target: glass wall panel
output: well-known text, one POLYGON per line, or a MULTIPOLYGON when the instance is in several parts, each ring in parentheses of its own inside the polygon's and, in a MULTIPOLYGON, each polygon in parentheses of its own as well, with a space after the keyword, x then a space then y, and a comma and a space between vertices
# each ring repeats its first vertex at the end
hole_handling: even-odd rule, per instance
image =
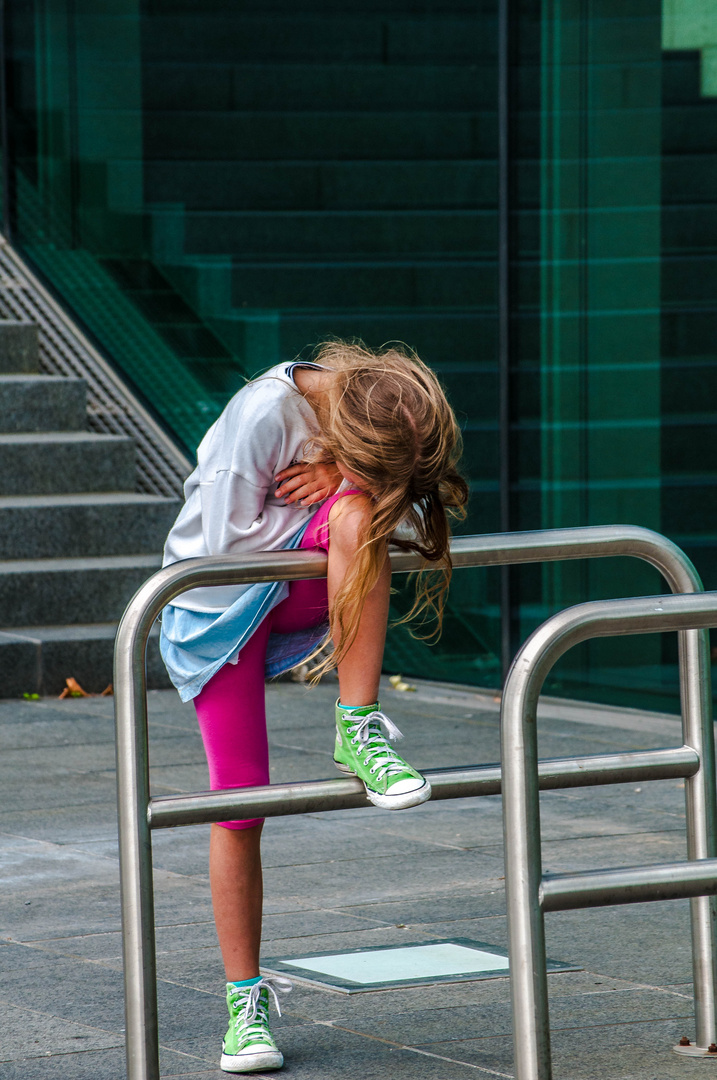
MULTIPOLYGON (((6 14, 10 227, 15 241, 188 451, 247 377, 330 336, 405 341, 441 374, 462 422, 472 495, 467 531, 496 531, 500 522, 497 282, 497 0, 305 0, 269 0, 250 6, 220 0, 8 0, 6 14)), ((717 588, 717 462, 713 434, 717 403, 717 12, 713 0, 521 0, 512 7, 510 130, 510 488, 508 496, 512 529, 630 522, 663 531, 689 551, 709 586, 717 588)), ((388 670, 492 686, 499 685, 500 622, 498 574, 475 571, 456 577, 443 640, 431 650, 399 627, 389 636, 388 670)), ((555 692, 610 701, 673 707, 676 701, 675 643, 650 636, 589 644, 566 657, 550 683, 555 692)), ((511 571, 510 622, 515 646, 549 613, 584 599, 660 591, 660 577, 636 560, 600 560, 511 571)))
MULTIPOLYGON (((496 0, 361 0, 352 6, 335 0, 272 0, 252 5, 217 0, 8 0, 7 11, 13 238, 189 451, 243 379, 330 336, 361 337, 374 347, 395 339, 406 342, 439 371, 460 414, 474 499, 468 530, 498 529, 498 452, 496 348, 496 0)), ((394 670, 487 684, 498 682, 499 621, 496 582, 484 572, 467 572, 452 597, 443 641, 431 650, 398 628, 389 639, 386 663, 394 670)))
MULTIPOLYGON (((667 533, 690 552, 709 585, 717 583, 713 553, 715 474, 705 436, 717 409, 714 322, 716 287, 713 237, 716 97, 710 97, 710 42, 717 37, 717 9, 711 3, 646 0, 544 0, 538 11, 540 56, 522 57, 518 137, 517 318, 523 328, 514 360, 518 402, 514 438, 518 463, 515 488, 521 526, 552 527, 632 522, 667 533)), ((583 647, 564 660, 551 685, 555 691, 638 704, 673 705, 676 701, 675 641, 647 636, 626 641, 606 640, 583 647)), ((630 559, 547 566, 520 576, 518 634, 522 637, 549 612, 585 599, 663 590, 658 575, 630 559)))

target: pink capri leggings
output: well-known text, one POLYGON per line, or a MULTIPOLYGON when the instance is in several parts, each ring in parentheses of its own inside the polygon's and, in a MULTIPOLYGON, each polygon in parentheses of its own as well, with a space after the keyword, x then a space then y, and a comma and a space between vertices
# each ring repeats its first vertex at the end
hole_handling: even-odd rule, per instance
MULTIPOLYGON (((291 581, 289 596, 268 614, 241 650, 237 664, 226 663, 208 682, 194 701, 209 768, 211 790, 248 786, 261 786, 269 784, 269 761, 264 690, 266 649, 270 632, 286 633, 315 626, 325 621, 328 610, 327 584, 325 579, 291 581)), ((312 518, 299 547, 328 551, 328 515, 336 500, 352 491, 337 493, 325 501, 312 518)), ((226 828, 243 829, 260 824, 262 819, 220 823, 226 828)))

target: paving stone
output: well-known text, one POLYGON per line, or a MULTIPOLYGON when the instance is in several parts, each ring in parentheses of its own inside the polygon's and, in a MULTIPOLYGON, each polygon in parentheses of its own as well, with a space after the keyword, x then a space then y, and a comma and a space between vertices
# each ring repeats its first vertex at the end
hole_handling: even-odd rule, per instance
POLYGON ((37 967, 42 967, 45 963, 45 959, 41 950, 30 948, 26 945, 22 945, 3 940, 0 944, 0 973, 4 973, 21 970, 25 971, 37 967))
MULTIPOLYGON (((126 1069, 124 1048, 113 1049, 94 1051, 81 1051, 71 1055, 61 1054, 56 1056, 49 1054, 34 1058, 28 1056, 20 1061, 3 1063, 3 1080, 115 1080, 126 1075, 126 1069)), ((204 1073, 203 1069, 204 1063, 168 1048, 160 1048, 160 1066, 163 1077, 190 1077, 207 1075, 213 1080, 219 1080, 224 1074, 219 1071, 204 1073)))
POLYGON ((52 808, 38 808, 0 812, 0 833, 40 841, 50 841, 63 844, 102 842, 103 837, 107 840, 116 840, 116 808, 108 803, 93 804, 91 816, 86 803, 52 808))
POLYGON ((552 913, 546 917, 546 941, 549 954, 569 959, 607 976, 629 979, 654 986, 670 982, 688 982, 691 977, 689 902, 684 899, 643 905, 628 905, 612 908, 598 908, 579 911, 552 913))
MULTIPOLYGON (((49 980, 54 989, 51 1016, 63 1048, 59 1057, 32 1056, 2 1062, 2 1079, 116 1080, 123 1074, 121 968, 114 798, 113 702, 109 699, 45 700, 38 702, 0 702, 0 775, 8 793, 0 818, 4 874, 0 958, 4 994, 21 1031, 49 980), (100 1048, 74 1052, 70 1038, 87 1027, 100 1048)), ((506 938, 500 799, 440 801, 400 815, 368 809, 270 819, 264 831, 266 878, 264 957, 300 955, 463 936, 504 947, 506 938)), ((583 965, 583 971, 549 975, 556 1079, 679 1080, 695 1067, 668 1051, 681 1034, 693 1035, 688 909, 685 901, 553 914, 545 918, 549 956, 583 965)), ((508 978, 348 995, 297 985, 275 1027, 287 1057, 286 1074, 304 1080, 386 1076, 442 1080, 493 1073, 512 1075, 508 978)), ((220 1078, 217 1059, 225 1022, 222 969, 212 914, 207 872, 208 825, 157 831, 153 838, 163 1080, 174 1077, 220 1078)), ((683 849, 684 792, 678 782, 543 793, 541 808, 545 865, 553 869, 616 865, 678 857, 683 849)), ((336 689, 327 683, 314 690, 279 682, 267 690, 274 779, 332 777, 331 721, 336 689)), ((391 717, 406 731, 407 756, 436 764, 435 727, 441 724, 441 753, 447 764, 465 760, 465 744, 476 748, 477 760, 496 760, 498 712, 466 706, 467 697, 434 688, 438 703, 420 699, 431 684, 422 684, 417 694, 389 697, 391 717)), ((192 705, 183 706, 173 692, 148 694, 153 782, 160 791, 205 788, 207 772, 192 705)), ((543 750, 554 756, 670 742, 659 731, 654 741, 640 714, 629 714, 627 729, 601 726, 589 708, 590 723, 542 719, 543 750)), ((17 1052, 2 1026, 0 1060, 17 1052)))
MULTIPOLYGON (((358 1032, 405 1044, 426 1046, 434 1042, 464 1041, 470 1031, 479 1037, 509 1035, 512 1029, 510 1003, 506 1001, 462 1006, 455 1005, 441 1010, 433 1008, 397 1013, 387 1009, 382 1015, 375 1013, 370 1017, 344 1022, 358 1032)), ((692 1002, 674 997, 667 1001, 663 992, 649 990, 631 990, 552 999, 550 1009, 551 1033, 564 1029, 579 1030, 621 1024, 625 1016, 625 993, 630 993, 630 1022, 657 1020, 663 1022, 668 1011, 672 1019, 687 1019, 691 1024, 693 1016, 692 1002)))
MULTIPOLYGON (((696 1063, 694 1059, 681 1058, 670 1049, 679 1040, 686 1023, 681 1019, 658 1021, 629 1023, 624 1021, 619 1028, 619 1040, 610 1028, 580 1029, 556 1032, 551 1041, 553 1060, 553 1075, 556 1080, 604 1080, 609 1077, 613 1080, 694 1080, 696 1063)), ((479 1066, 512 1072, 512 1054, 509 1038, 488 1038, 459 1042, 427 1044, 431 1050, 453 1054, 479 1066)))
POLYGON ((76 935, 61 935, 27 941, 20 946, 26 950, 31 949, 36 957, 38 965, 44 963, 44 954, 53 954, 67 958, 83 960, 101 961, 110 967, 117 967, 122 958, 122 939, 120 930, 100 932, 92 932, 76 935))
MULTIPOLYGON (((374 1038, 366 1038, 342 1028, 312 1024, 282 1024, 282 1018, 275 1023, 276 1035, 285 1057, 285 1066, 283 1074, 305 1080, 330 1077, 340 1080, 355 1080, 359 1077, 369 1080, 384 1080, 387 1075, 449 1080, 461 1080, 470 1075, 475 1076, 475 1070, 441 1056, 438 1061, 408 1048, 388 1045, 374 1038)), ((197 1043, 187 1041, 176 1045, 188 1051, 206 1053, 207 1041, 203 1039, 197 1043)), ((220 1037, 212 1045, 215 1056, 220 1042, 220 1037)))
POLYGON ((46 1008, 40 1009, 21 1008, 8 1002, 3 1002, 3 1035, 0 1062, 23 1061, 32 1056, 39 1057, 69 1055, 96 1050, 103 1050, 124 1046, 121 1034, 104 1031, 97 1027, 66 1021, 53 1015, 46 1008))

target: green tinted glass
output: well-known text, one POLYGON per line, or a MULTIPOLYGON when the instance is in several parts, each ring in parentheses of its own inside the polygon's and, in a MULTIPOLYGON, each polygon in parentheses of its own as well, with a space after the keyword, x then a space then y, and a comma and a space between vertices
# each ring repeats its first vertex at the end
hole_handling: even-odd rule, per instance
MULTIPOLYGON (((247 7, 228 0, 8 0, 7 17, 10 223, 14 239, 184 447, 191 451, 230 396, 253 374, 330 336, 361 337, 372 347, 396 339, 406 342, 440 373, 463 426, 472 503, 465 531, 497 531, 499 527, 497 2, 314 1, 299 8, 283 0, 247 7)), ((512 529, 629 522, 664 531, 688 549, 708 583, 717 582, 711 427, 715 411, 715 123, 717 119, 717 9, 705 0, 524 0, 514 11, 510 106, 511 293, 510 500, 512 529)), ((452 591, 442 640, 430 649, 400 627, 390 633, 385 666, 408 675, 499 685, 500 606, 497 573, 462 570, 452 591)), ((551 685, 558 692, 639 703, 672 704, 676 695, 675 644, 652 637, 589 645, 564 660, 551 685)), ((523 568, 512 575, 511 611, 514 645, 552 611, 583 599, 661 590, 658 576, 632 559, 523 568)), ((407 610, 408 596, 398 594, 395 613, 407 610)))

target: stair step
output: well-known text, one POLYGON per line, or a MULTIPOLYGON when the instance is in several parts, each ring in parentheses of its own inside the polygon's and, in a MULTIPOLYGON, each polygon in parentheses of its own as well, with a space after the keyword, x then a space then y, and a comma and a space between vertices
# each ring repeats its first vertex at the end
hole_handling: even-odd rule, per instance
POLYGON ((112 492, 99 494, 73 494, 0 497, 0 560, 56 558, 68 553, 74 556, 94 556, 155 554, 162 549, 167 534, 182 504, 180 500, 151 495, 112 492))
POLYGON ((345 311, 303 310, 234 311, 227 317, 215 316, 208 320, 220 336, 242 361, 247 372, 254 373, 283 360, 289 361, 313 343, 331 337, 345 339, 360 338, 373 348, 380 348, 386 341, 400 341, 410 346, 432 367, 459 359, 468 364, 493 360, 495 353, 496 321, 494 310, 487 306, 486 311, 435 308, 430 311, 398 309, 345 311))
POLYGON ((717 100, 702 98, 699 107, 699 122, 695 122, 695 106, 691 104, 687 106, 663 106, 661 111, 662 127, 662 154, 667 155, 708 155, 712 153, 717 142, 717 100))
POLYGON ((705 402, 714 400, 717 383, 717 357, 706 355, 680 357, 675 359, 663 358, 661 365, 661 382, 662 410, 664 416, 696 414, 705 408, 705 402))
MULTIPOLYGON (((264 112, 167 112, 149 113, 144 117, 146 160, 216 160, 219 147, 228 161, 317 160, 418 160, 492 159, 497 155, 497 114, 491 111, 470 113, 442 112, 344 113, 264 112)), ((538 149, 539 126, 533 140, 538 149)), ((531 128, 538 119, 531 118, 531 128)))
POLYGON ((191 210, 231 210, 239 206, 247 210, 292 210, 410 209, 493 208, 496 202, 496 164, 491 161, 415 161, 298 162, 170 161, 153 160, 145 164, 145 190, 150 203, 181 203, 191 210))
MULTIPOLYGON (((661 215, 662 245, 664 253, 668 256, 679 256, 683 253, 687 255, 694 254, 703 257, 713 256, 714 240, 717 230, 717 202, 708 202, 694 205, 671 205, 663 207, 661 215)), ((665 265, 669 266, 672 260, 668 258, 665 265)))
POLYGON ((149 63, 144 66, 143 85, 145 114, 155 110, 282 111, 289 103, 292 110, 323 111, 365 109, 368 102, 373 110, 454 110, 460 112, 494 107, 497 69, 489 62, 476 66, 411 65, 311 63, 255 64, 183 62, 149 63))
POLYGON ((663 157, 662 166, 662 196, 664 205, 705 203, 714 202, 717 197, 717 158, 714 154, 706 155, 691 154, 663 157))
POLYGON ((466 308, 478 297, 486 307, 495 302, 497 269, 493 261, 387 261, 244 262, 218 267, 192 261, 184 266, 165 267, 167 274, 204 315, 231 315, 231 307, 257 309, 345 308, 359 302, 362 307, 381 308, 443 307, 466 308), (222 273, 228 277, 226 281, 221 280, 222 273))
POLYGON ((700 575, 706 590, 717 590, 717 533, 710 536, 698 536, 684 533, 680 530, 672 533, 670 537, 688 556, 699 568, 700 575))
POLYGON ((661 264, 661 281, 662 295, 669 298, 669 303, 672 308, 684 305, 692 311, 698 305, 712 308, 714 304, 714 283, 717 270, 717 254, 709 254, 693 253, 663 258, 661 264))
MULTIPOLYGON (((493 16, 495 12, 495 0, 422 0, 421 9, 428 18, 441 17, 446 14, 471 14, 475 16, 493 16)), ((415 16, 416 0, 361 0, 361 11, 365 14, 374 12, 383 15, 411 14, 415 16)), ((149 17, 160 15, 177 15, 181 13, 196 15, 197 0, 146 0, 146 11, 149 17)), ((346 0, 302 0, 301 12, 337 15, 346 13, 346 0)), ((236 0, 203 0, 202 11, 208 14, 225 15, 236 11, 236 0)), ((262 11, 269 13, 295 13, 297 0, 266 0, 262 4, 262 11)))
POLYGON ((21 432, 78 431, 86 427, 86 381, 80 378, 25 374, 1 374, 0 379, 0 432, 21 432))
POLYGON ((328 19, 321 13, 311 13, 211 14, 205 13, 154 15, 151 22, 152 32, 144 35, 143 61, 151 63, 155 61, 262 62, 346 63, 365 62, 392 64, 428 62, 472 66, 496 54, 496 18, 447 14, 433 19, 411 13, 389 17, 380 13, 374 18, 362 12, 344 10, 328 19))
POLYGON ((128 437, 79 432, 60 432, 0 434, 0 495, 64 494, 82 492, 132 491, 135 487, 136 451, 134 440, 128 437))
POLYGON ((717 314, 711 306, 702 308, 677 308, 672 310, 668 307, 663 307, 661 323, 662 356, 673 358, 673 363, 681 363, 683 356, 686 363, 691 356, 708 354, 714 350, 714 344, 717 339, 717 314))
POLYGON ((695 535, 717 535, 717 474, 711 475, 662 476, 662 505, 661 530, 671 537, 677 532, 688 532, 695 535))
POLYGON ((29 374, 37 372, 39 360, 38 339, 38 328, 36 324, 8 319, 0 319, 0 374, 18 373, 29 374))
POLYGON ((161 567, 161 555, 124 556, 0 561, 0 611, 3 628, 51 624, 55 625, 118 621, 131 598, 144 581, 161 567))
POLYGON ((351 258, 363 255, 385 255, 393 260, 409 254, 427 254, 481 256, 491 260, 495 259, 497 219, 494 211, 462 210, 423 211, 281 211, 248 213, 227 211, 210 212, 194 211, 182 215, 185 248, 188 253, 222 254, 235 251, 247 259, 254 255, 270 259, 276 252, 296 257, 309 253, 314 256, 350 254, 351 258))
MULTIPOLYGON (((494 310, 481 311, 474 309, 448 311, 436 310, 425 311, 400 309, 380 312, 359 309, 269 312, 270 316, 280 315, 278 325, 268 324, 267 331, 276 335, 276 353, 267 357, 267 364, 290 360, 305 349, 307 345, 331 336, 347 339, 358 337, 375 349, 387 341, 402 341, 414 349, 423 360, 431 366, 459 361, 470 363, 492 361, 496 355, 497 318, 494 310)), ((212 322, 231 334, 242 327, 236 320, 217 319, 212 322)))
MULTIPOLYGON (((3 697, 19 697, 26 693, 57 696, 65 688, 67 677, 73 677, 88 693, 101 693, 113 680, 113 657, 117 623, 19 627, 9 632, 0 632, 0 669, 3 673, 0 691, 3 697)), ((171 686, 159 652, 159 633, 156 625, 150 633, 147 649, 147 689, 167 689, 171 686)))
POLYGON ((717 443, 714 437, 714 413, 701 413, 703 414, 673 415, 663 416, 661 432, 662 475, 666 479, 684 474, 717 474, 717 443))

